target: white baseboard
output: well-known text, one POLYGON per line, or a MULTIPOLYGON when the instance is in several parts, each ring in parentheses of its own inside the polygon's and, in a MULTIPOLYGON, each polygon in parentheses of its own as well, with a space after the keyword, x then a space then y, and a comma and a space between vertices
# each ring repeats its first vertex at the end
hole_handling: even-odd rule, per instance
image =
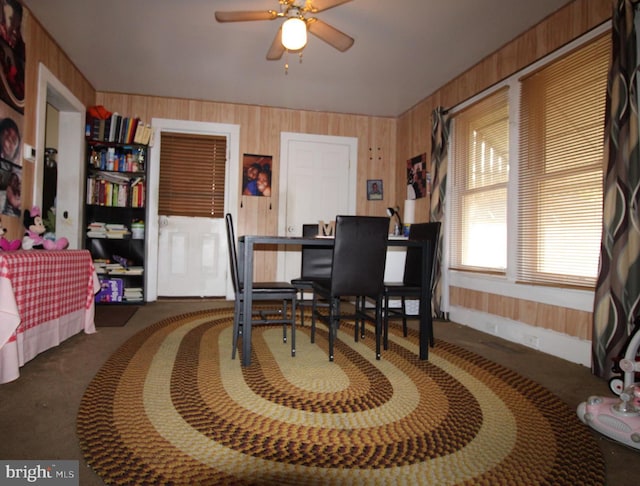
POLYGON ((591 342, 554 331, 533 326, 501 317, 454 306, 449 309, 449 317, 451 321, 467 326, 490 335, 494 335, 509 341, 523 345, 586 367, 591 367, 591 342))

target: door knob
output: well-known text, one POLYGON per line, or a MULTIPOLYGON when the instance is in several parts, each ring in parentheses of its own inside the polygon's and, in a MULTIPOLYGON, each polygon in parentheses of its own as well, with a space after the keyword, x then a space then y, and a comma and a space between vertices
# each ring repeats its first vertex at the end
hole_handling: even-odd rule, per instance
POLYGON ((292 233, 295 232, 295 226, 290 225, 290 226, 287 227, 287 231, 288 233, 292 233))

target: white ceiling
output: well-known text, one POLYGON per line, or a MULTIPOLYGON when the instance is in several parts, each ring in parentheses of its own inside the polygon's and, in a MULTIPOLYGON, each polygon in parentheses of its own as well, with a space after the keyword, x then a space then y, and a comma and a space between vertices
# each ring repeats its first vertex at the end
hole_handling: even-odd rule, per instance
POLYGON ((320 19, 353 37, 356 43, 344 54, 315 37, 311 35, 300 65, 297 55, 290 53, 288 75, 284 68, 286 53, 280 61, 267 61, 265 56, 282 20, 229 23, 216 23, 214 11, 279 9, 276 0, 22 0, 97 90, 250 104, 289 108, 382 116, 398 116, 485 57, 571 0, 355 0, 317 14, 320 19))

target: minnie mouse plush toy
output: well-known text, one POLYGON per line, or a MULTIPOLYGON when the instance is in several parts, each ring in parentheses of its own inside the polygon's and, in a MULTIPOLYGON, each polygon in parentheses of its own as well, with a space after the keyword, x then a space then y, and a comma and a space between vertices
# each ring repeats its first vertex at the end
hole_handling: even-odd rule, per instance
POLYGON ((54 241, 54 240, 45 239, 43 236, 46 230, 39 208, 35 206, 29 211, 25 210, 23 216, 23 223, 26 230, 25 234, 22 240, 22 248, 27 250, 32 249, 37 249, 58 250, 67 248, 68 244, 68 240, 64 237, 54 241))

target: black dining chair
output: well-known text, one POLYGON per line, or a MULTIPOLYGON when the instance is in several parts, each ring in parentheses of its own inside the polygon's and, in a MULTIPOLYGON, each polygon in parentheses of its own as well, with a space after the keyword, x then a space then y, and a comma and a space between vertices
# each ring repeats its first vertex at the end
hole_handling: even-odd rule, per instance
MULTIPOLYGON (((441 225, 439 222, 412 224, 409 231, 409 240, 424 241, 429 241, 429 252, 427 260, 423 262, 422 247, 412 246, 407 247, 403 278, 403 282, 384 282, 384 348, 388 349, 388 331, 389 319, 402 318, 403 335, 407 337, 407 318, 420 318, 420 311, 415 315, 407 314, 406 299, 420 299, 422 287, 423 272, 427 272, 427 281, 429 285, 429 296, 431 296, 434 283, 434 264, 441 225), (400 298, 400 307, 390 307, 390 299, 400 298)), ((431 346, 435 345, 432 326, 429 328, 429 339, 431 346)), ((420 304, 419 309, 423 308, 420 304)))
MULTIPOLYGON (((332 256, 333 250, 331 246, 303 245, 301 251, 301 272, 300 277, 291 280, 291 284, 299 291, 297 305, 300 309, 301 325, 304 325, 304 309, 312 307, 312 300, 305 298, 304 294, 312 292, 313 288, 313 282, 320 279, 330 279, 331 271, 332 256)), ((308 238, 315 238, 318 234, 318 224, 303 224, 302 229, 302 236, 308 238)))
POLYGON ((252 310, 252 316, 243 316, 243 308, 245 293, 241 275, 232 216, 228 212, 225 216, 230 265, 230 271, 235 294, 234 312, 232 360, 235 358, 238 341, 243 331, 243 325, 246 318, 251 319, 251 325, 262 324, 283 324, 283 342, 287 343, 287 325, 291 325, 291 356, 295 356, 296 351, 295 344, 295 332, 297 289, 288 282, 254 282, 251 294, 253 301, 264 301, 279 302, 279 307, 271 309, 252 310), (259 317, 254 320, 254 315, 259 317))
POLYGON ((382 305, 384 286, 384 279, 389 221, 389 217, 351 216, 336 216, 335 239, 332 253, 331 278, 315 280, 312 285, 313 289, 311 343, 315 342, 316 319, 328 324, 329 360, 334 361, 334 342, 340 321, 346 318, 354 319, 355 323, 354 337, 357 342, 359 333, 358 323, 368 321, 375 323, 376 349, 376 359, 380 359, 380 344, 382 324, 382 305), (349 314, 341 311, 341 300, 348 297, 355 298, 355 311, 349 314), (367 297, 375 302, 372 314, 366 304, 367 297), (319 305, 320 300, 327 302, 329 307, 321 313, 319 305))

